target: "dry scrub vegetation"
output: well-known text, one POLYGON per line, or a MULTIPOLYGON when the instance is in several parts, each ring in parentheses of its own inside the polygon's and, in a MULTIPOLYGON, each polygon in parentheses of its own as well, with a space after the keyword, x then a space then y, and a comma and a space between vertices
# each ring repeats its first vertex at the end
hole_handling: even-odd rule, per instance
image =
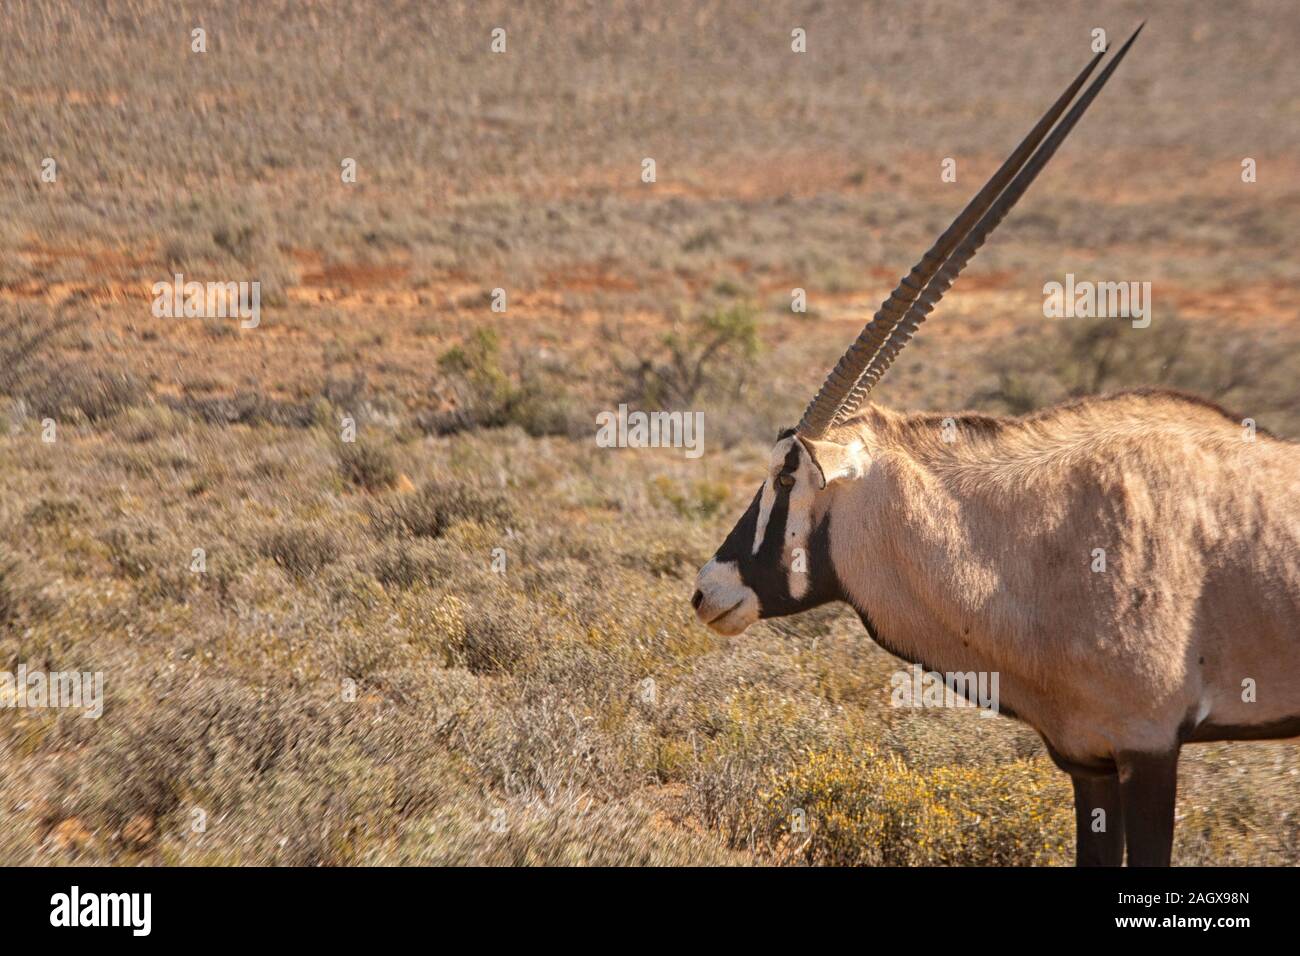
MULTIPOLYGON (((0 853, 7 862, 296 863, 617 863, 1066 864, 1073 854, 1069 787, 1026 728, 964 710, 911 712, 888 707, 893 659, 871 645, 852 616, 833 609, 759 626, 738 640, 721 640, 696 624, 687 601, 693 575, 741 507, 766 450, 759 435, 711 455, 703 468, 676 452, 597 449, 590 436, 534 435, 514 421, 429 432, 417 414, 363 418, 356 443, 341 442, 339 420, 355 411, 319 395, 301 420, 213 421, 200 409, 102 389, 108 371, 64 389, 64 396, 90 395, 90 409, 61 404, 57 442, 40 441, 40 398, 24 384, 71 373, 38 350, 7 389, 0 463, 0 669, 103 670, 108 704, 99 722, 58 711, 0 710, 0 740, 5 756, 0 853), (192 832, 196 810, 206 815, 205 832, 192 832), (809 830, 791 832, 796 810, 809 830)), ((1291 814, 1295 758, 1288 744, 1190 750, 1179 853, 1184 861, 1295 862, 1300 836, 1291 814)), ((1082 345, 1072 361, 1036 368, 1049 394, 1090 373, 1082 345)), ((710 424, 741 413, 724 392, 704 407, 710 424)), ((493 368, 461 367, 470 379, 498 372, 493 368)), ((986 367, 999 372, 1005 358, 991 350, 986 367)), ((608 381, 568 384, 598 392, 608 381)))
MULTIPOLYGON (((765 623, 730 641, 699 627, 688 604, 694 575, 748 501, 776 430, 792 421, 858 324, 1041 106, 1035 87, 1061 75, 1057 39, 1138 19, 1126 3, 1067 15, 1009 2, 975 25, 933 3, 905 15, 887 4, 643 9, 478 5, 216 4, 207 24, 213 51, 196 62, 172 5, 132 0, 94 24, 73 7, 18 4, 0 45, 11 79, 0 102, 0 669, 103 671, 107 705, 98 722, 60 711, 0 709, 0 864, 1065 864, 1073 859, 1071 791, 1027 728, 967 711, 891 709, 888 678, 898 665, 840 608, 765 623), (232 321, 152 318, 147 288, 177 270, 200 279, 261 278, 267 291, 260 329, 232 321), (594 415, 619 403, 705 411, 705 454, 596 448, 594 415), (787 73, 788 25, 803 19, 818 50, 787 73), (951 151, 974 171, 952 192, 932 170, 951 151), (485 37, 497 21, 510 25, 511 57, 489 61, 485 37), (352 191, 337 182, 340 157, 358 156, 362 179, 352 191), (645 153, 660 156, 660 183, 642 188, 636 178, 645 153), (42 187, 34 163, 59 155, 59 185, 42 187), (792 287, 809 289, 809 314, 789 314, 792 287), (1013 76, 1008 35, 1030 37, 1013 76), (496 286, 510 294, 505 316, 488 308, 496 286)), ((1148 383, 1191 388, 1285 435, 1300 435, 1300 282, 1281 238, 1296 219, 1295 124, 1251 122, 1283 110, 1260 75, 1287 70, 1297 27, 1226 5, 1193 13, 1170 4, 1125 93, 1117 87, 893 371, 881 398, 899 407, 1023 412, 1064 397, 1148 383), (1042 319, 1040 288, 1064 275, 1155 281, 1154 326, 1042 319), (1250 142, 1275 175, 1243 192, 1234 165, 1200 143, 1250 142), (1180 57, 1205 31, 1223 41, 1213 78, 1180 57)), ((1300 863, 1296 747, 1283 743, 1188 748, 1183 761, 1176 863, 1300 863)))

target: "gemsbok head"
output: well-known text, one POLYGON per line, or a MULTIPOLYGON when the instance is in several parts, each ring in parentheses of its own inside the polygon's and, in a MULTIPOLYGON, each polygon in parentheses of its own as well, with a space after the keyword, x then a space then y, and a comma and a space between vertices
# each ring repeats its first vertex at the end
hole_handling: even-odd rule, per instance
POLYGON ((1149 389, 1081 400, 1016 419, 967 414, 902 414, 864 400, 982 243, 1022 196, 1127 54, 1141 26, 1071 106, 1105 53, 1097 54, 894 291, 836 365, 796 426, 780 435, 755 499, 698 577, 693 603, 699 619, 720 634, 735 636, 760 619, 795 613, 837 600, 851 605, 874 640, 900 658, 944 675, 999 675, 999 712, 1024 720, 1041 735, 1052 758, 1074 781, 1078 864, 1129 865, 1168 865, 1172 855, 1177 756, 1183 742, 1300 735, 1300 446, 1243 426, 1242 419, 1192 395, 1149 389))

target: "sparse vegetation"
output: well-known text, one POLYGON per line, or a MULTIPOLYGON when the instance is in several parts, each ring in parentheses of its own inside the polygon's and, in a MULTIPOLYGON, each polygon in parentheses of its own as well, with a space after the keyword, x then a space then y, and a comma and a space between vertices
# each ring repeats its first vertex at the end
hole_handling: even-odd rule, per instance
POLYGON ((630 361, 624 371, 629 380, 628 400, 651 407, 694 408, 707 389, 711 397, 739 395, 747 382, 749 370, 759 350, 759 337, 754 311, 746 306, 733 307, 702 313, 685 322, 679 322, 662 338, 663 359, 641 358, 630 361))
POLYGON ((273 530, 263 537, 260 548, 261 553, 297 578, 305 578, 319 571, 336 558, 338 545, 331 535, 311 526, 304 526, 294 528, 273 530))
POLYGON ((1020 336, 1018 342, 992 350, 986 363, 996 376, 996 384, 973 395, 971 405, 1020 415, 1064 399, 1150 385, 1191 391, 1256 418, 1274 421, 1283 431, 1295 428, 1287 412, 1300 406, 1300 339, 1290 336, 1242 334, 1207 336, 1195 325, 1171 316, 1142 330, 1118 319, 1077 320, 1059 326, 1046 335, 1020 336))
MULTIPOLYGON (((111 20, 33 3, 7 10, 0 55, 15 83, 4 90, 0 230, 0 665, 103 671, 104 717, 0 707, 0 864, 1057 864, 1070 862, 1068 796, 1035 735, 1009 720, 889 707, 889 678, 898 665, 843 608, 766 622, 729 641, 698 626, 689 604, 693 575, 752 495, 777 427, 791 425, 837 354, 1022 125, 1061 73, 1057 45, 1026 44, 1015 82, 968 89, 940 65, 972 55, 975 22, 929 4, 871 9, 838 0, 798 11, 818 52, 772 65, 788 42, 783 16, 739 16, 713 2, 645 6, 632 21, 574 5, 476 3, 471 20, 442 4, 261 4, 229 0, 211 11, 212 36, 249 35, 235 71, 175 62, 188 28, 173 4, 140 0, 111 20), (704 452, 596 448, 594 415, 619 403, 705 412, 704 452), (153 317, 147 290, 180 270, 188 278, 263 281, 262 322, 153 317), (506 16, 529 55, 501 59, 484 81, 482 24, 506 16), (941 184, 927 154, 942 142, 961 149, 961 185, 941 184), (726 56, 700 56, 697 31, 726 23, 726 56), (661 158, 657 184, 636 180, 648 142, 661 158), (34 160, 59 156, 59 182, 36 182, 34 160), (340 156, 360 156, 358 184, 339 182, 340 156), (348 36, 323 58, 302 39, 348 36), (793 288, 806 289, 808 313, 789 312, 793 288), (488 305, 498 285, 510 294, 506 313, 488 305), (355 443, 340 440, 341 417, 358 425, 355 443)), ((1288 230, 1298 204, 1293 91, 1257 80, 1290 64, 1299 19, 1208 3, 1167 17, 1259 70, 1194 70, 1175 42, 1143 49, 1161 95, 1109 96, 1087 162, 1061 166, 1062 189, 1028 197, 893 369, 879 400, 904 408, 975 406, 1012 413, 1099 389, 1164 383, 1202 393, 1282 434, 1300 435, 1300 317, 1288 230), (1043 320, 1040 285, 1083 267, 1101 277, 1159 279, 1153 326, 1043 320), (1216 144, 1259 143, 1261 182, 1245 187, 1216 144)), ((1176 863, 1300 863, 1293 743, 1186 749, 1176 863)), ((1024 35, 1088 37, 1093 13, 1016 1, 1004 12, 1024 35)))
POLYGON ((389 489, 397 484, 399 473, 391 453, 382 446, 366 442, 340 443, 338 452, 339 470, 344 480, 355 487, 373 492, 389 489))
POLYGON ((17 600, 12 582, 15 568, 14 563, 0 551, 0 631, 17 616, 17 600))
POLYGON ((782 776, 766 796, 768 834, 776 852, 794 855, 813 865, 965 865, 988 866, 1069 864, 1073 847, 1073 814, 1069 784, 1045 760, 1017 761, 992 767, 942 767, 918 773, 895 754, 881 754, 868 747, 851 754, 832 751, 811 752, 798 767, 782 776))
POLYGON ((464 485, 430 481, 414 493, 379 503, 369 509, 371 522, 377 533, 385 537, 439 538, 457 521, 471 521, 501 530, 511 521, 512 512, 506 499, 499 495, 486 495, 464 485))
POLYGON ((517 425, 530 435, 563 434, 569 430, 564 387, 558 376, 546 374, 534 366, 524 365, 515 377, 506 371, 502 362, 500 338, 494 330, 480 327, 474 331, 469 340, 446 351, 438 360, 438 369, 449 384, 453 406, 451 410, 428 413, 423 419, 427 429, 433 433, 446 434, 467 428, 517 425))

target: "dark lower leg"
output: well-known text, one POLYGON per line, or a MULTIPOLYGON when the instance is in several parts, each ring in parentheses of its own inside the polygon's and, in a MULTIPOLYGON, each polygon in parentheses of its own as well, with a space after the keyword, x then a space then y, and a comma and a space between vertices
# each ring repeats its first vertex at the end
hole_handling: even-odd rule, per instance
POLYGON ((1172 852, 1177 776, 1178 748, 1162 753, 1125 753, 1117 756, 1120 789, 1128 854, 1128 866, 1170 866, 1172 852))
POLYGON ((1120 866, 1123 861, 1125 833, 1118 775, 1103 776, 1072 776, 1074 791, 1076 826, 1076 866, 1120 866))

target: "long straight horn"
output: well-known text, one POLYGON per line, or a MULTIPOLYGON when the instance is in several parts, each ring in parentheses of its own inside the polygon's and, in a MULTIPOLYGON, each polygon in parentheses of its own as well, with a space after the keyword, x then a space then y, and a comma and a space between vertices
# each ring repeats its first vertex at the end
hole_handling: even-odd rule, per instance
POLYGON ((807 409, 796 430, 806 437, 818 437, 830 426, 876 353, 953 251, 985 213, 1047 135, 1104 55, 1103 51, 1095 55, 1004 163, 884 302, 871 321, 841 358, 807 409))
POLYGON ((1119 64, 1143 28, 1143 23, 1137 29, 1021 171, 943 265, 872 360, 857 383, 851 390, 835 421, 843 421, 859 406, 918 328, 956 279, 962 270, 1039 174, 1119 64))

